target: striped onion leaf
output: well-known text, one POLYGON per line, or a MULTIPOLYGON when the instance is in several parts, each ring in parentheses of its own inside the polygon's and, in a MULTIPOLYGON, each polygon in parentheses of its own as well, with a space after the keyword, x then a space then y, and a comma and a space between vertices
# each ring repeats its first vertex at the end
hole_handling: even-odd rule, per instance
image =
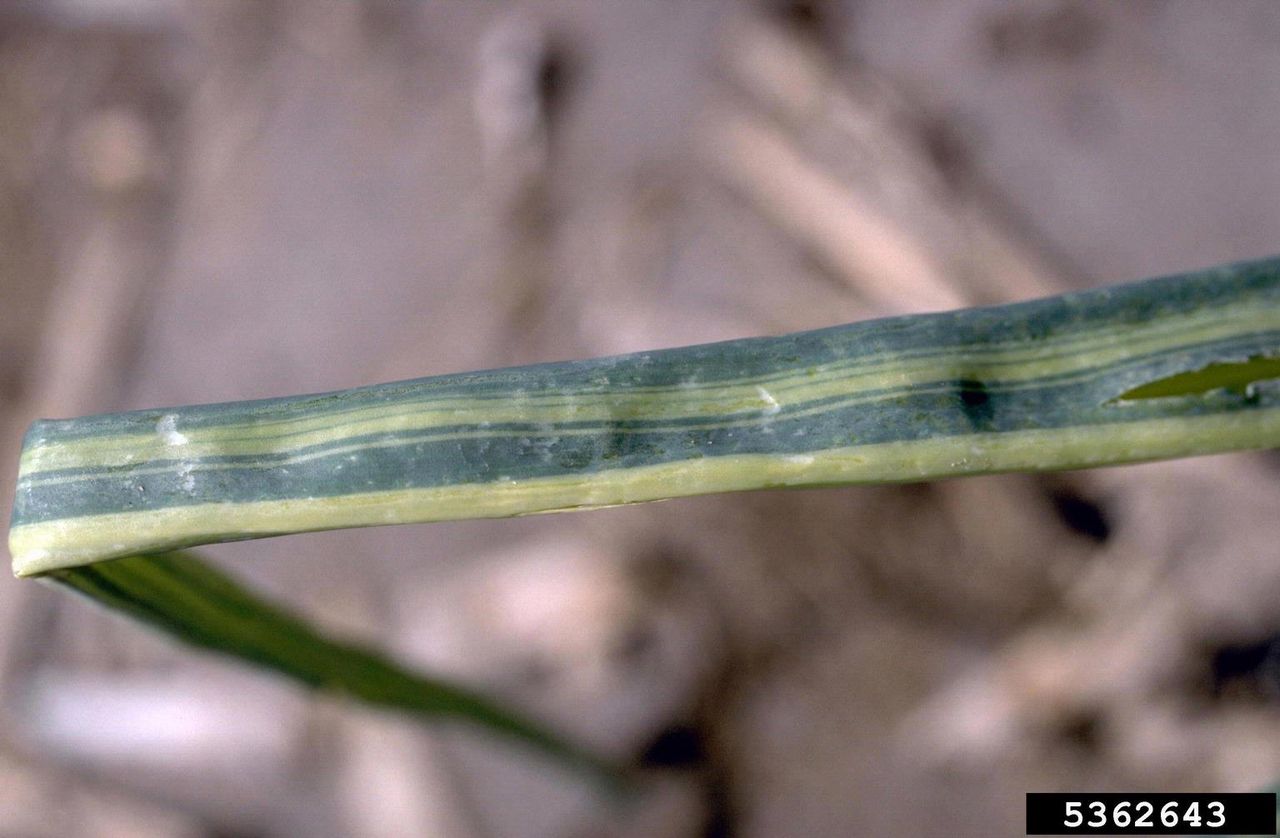
POLYGON ((550 740, 471 696, 416 679, 372 654, 326 640, 205 566, 171 551, 198 544, 344 527, 521 515, 736 490, 907 481, 992 472, 1067 469, 1280 445, 1280 314, 1279 257, 1007 306, 884 319, 822 330, 591 360, 442 376, 325 394, 35 422, 25 441, 9 538, 18 576, 48 575, 193 641, 268 665, 315 685, 336 685, 361 698, 433 715, 460 715, 546 745, 550 740))

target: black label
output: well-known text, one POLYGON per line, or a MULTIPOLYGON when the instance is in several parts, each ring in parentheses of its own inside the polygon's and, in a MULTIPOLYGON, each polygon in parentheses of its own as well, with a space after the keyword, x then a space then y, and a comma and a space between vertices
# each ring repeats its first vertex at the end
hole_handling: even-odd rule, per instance
POLYGON ((1028 793, 1026 805, 1027 835, 1276 835, 1276 793, 1168 794, 1134 793, 1028 793))

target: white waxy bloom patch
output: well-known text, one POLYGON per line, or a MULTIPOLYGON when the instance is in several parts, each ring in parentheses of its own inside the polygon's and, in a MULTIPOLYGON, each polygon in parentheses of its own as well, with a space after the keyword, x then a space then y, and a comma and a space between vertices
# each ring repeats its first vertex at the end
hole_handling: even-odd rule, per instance
POLYGON ((761 411, 766 415, 774 415, 780 412, 781 407, 777 400, 763 386, 756 386, 756 390, 759 397, 765 406, 761 411))
POLYGON ((178 431, 176 427, 177 418, 176 414, 166 414, 156 423, 156 432, 167 446, 186 445, 190 439, 184 434, 178 431))

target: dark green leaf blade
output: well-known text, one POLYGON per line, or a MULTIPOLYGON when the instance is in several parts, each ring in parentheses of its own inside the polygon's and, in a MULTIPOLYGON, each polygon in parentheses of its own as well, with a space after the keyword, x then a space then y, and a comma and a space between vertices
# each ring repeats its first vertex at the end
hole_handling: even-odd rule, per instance
POLYGON ((131 557, 51 572, 46 576, 104 604, 130 615, 198 647, 250 661, 318 689, 351 696, 369 704, 401 711, 429 720, 452 719, 470 722, 525 744, 571 767, 615 786, 622 781, 623 771, 537 724, 479 694, 445 682, 412 673, 380 653, 353 643, 329 638, 299 618, 255 595, 189 551, 131 557))

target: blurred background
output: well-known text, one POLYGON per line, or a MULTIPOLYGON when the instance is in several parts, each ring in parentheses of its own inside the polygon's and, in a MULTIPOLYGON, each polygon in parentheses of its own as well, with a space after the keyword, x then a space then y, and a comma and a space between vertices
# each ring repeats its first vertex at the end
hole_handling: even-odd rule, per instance
MULTIPOLYGON (((32 418, 319 391, 423 375, 777 333, 884 315, 1013 300, 1280 252, 1280 6, 1267 2, 744 1, 7 0, 0 7, 0 493, 11 492, 21 431, 32 418)), ((672 836, 1021 835, 1026 790, 1253 790, 1280 778, 1280 459, 1259 453, 1053 476, 983 478, 900 487, 748 494, 530 519, 346 531, 215 547, 219 564, 330 628, 490 691, 606 753, 652 765, 652 783, 625 809, 523 750, 466 729, 427 726, 311 694, 239 665, 187 650, 56 590, 0 578, 0 837, 271 838, 278 836, 672 836)))

